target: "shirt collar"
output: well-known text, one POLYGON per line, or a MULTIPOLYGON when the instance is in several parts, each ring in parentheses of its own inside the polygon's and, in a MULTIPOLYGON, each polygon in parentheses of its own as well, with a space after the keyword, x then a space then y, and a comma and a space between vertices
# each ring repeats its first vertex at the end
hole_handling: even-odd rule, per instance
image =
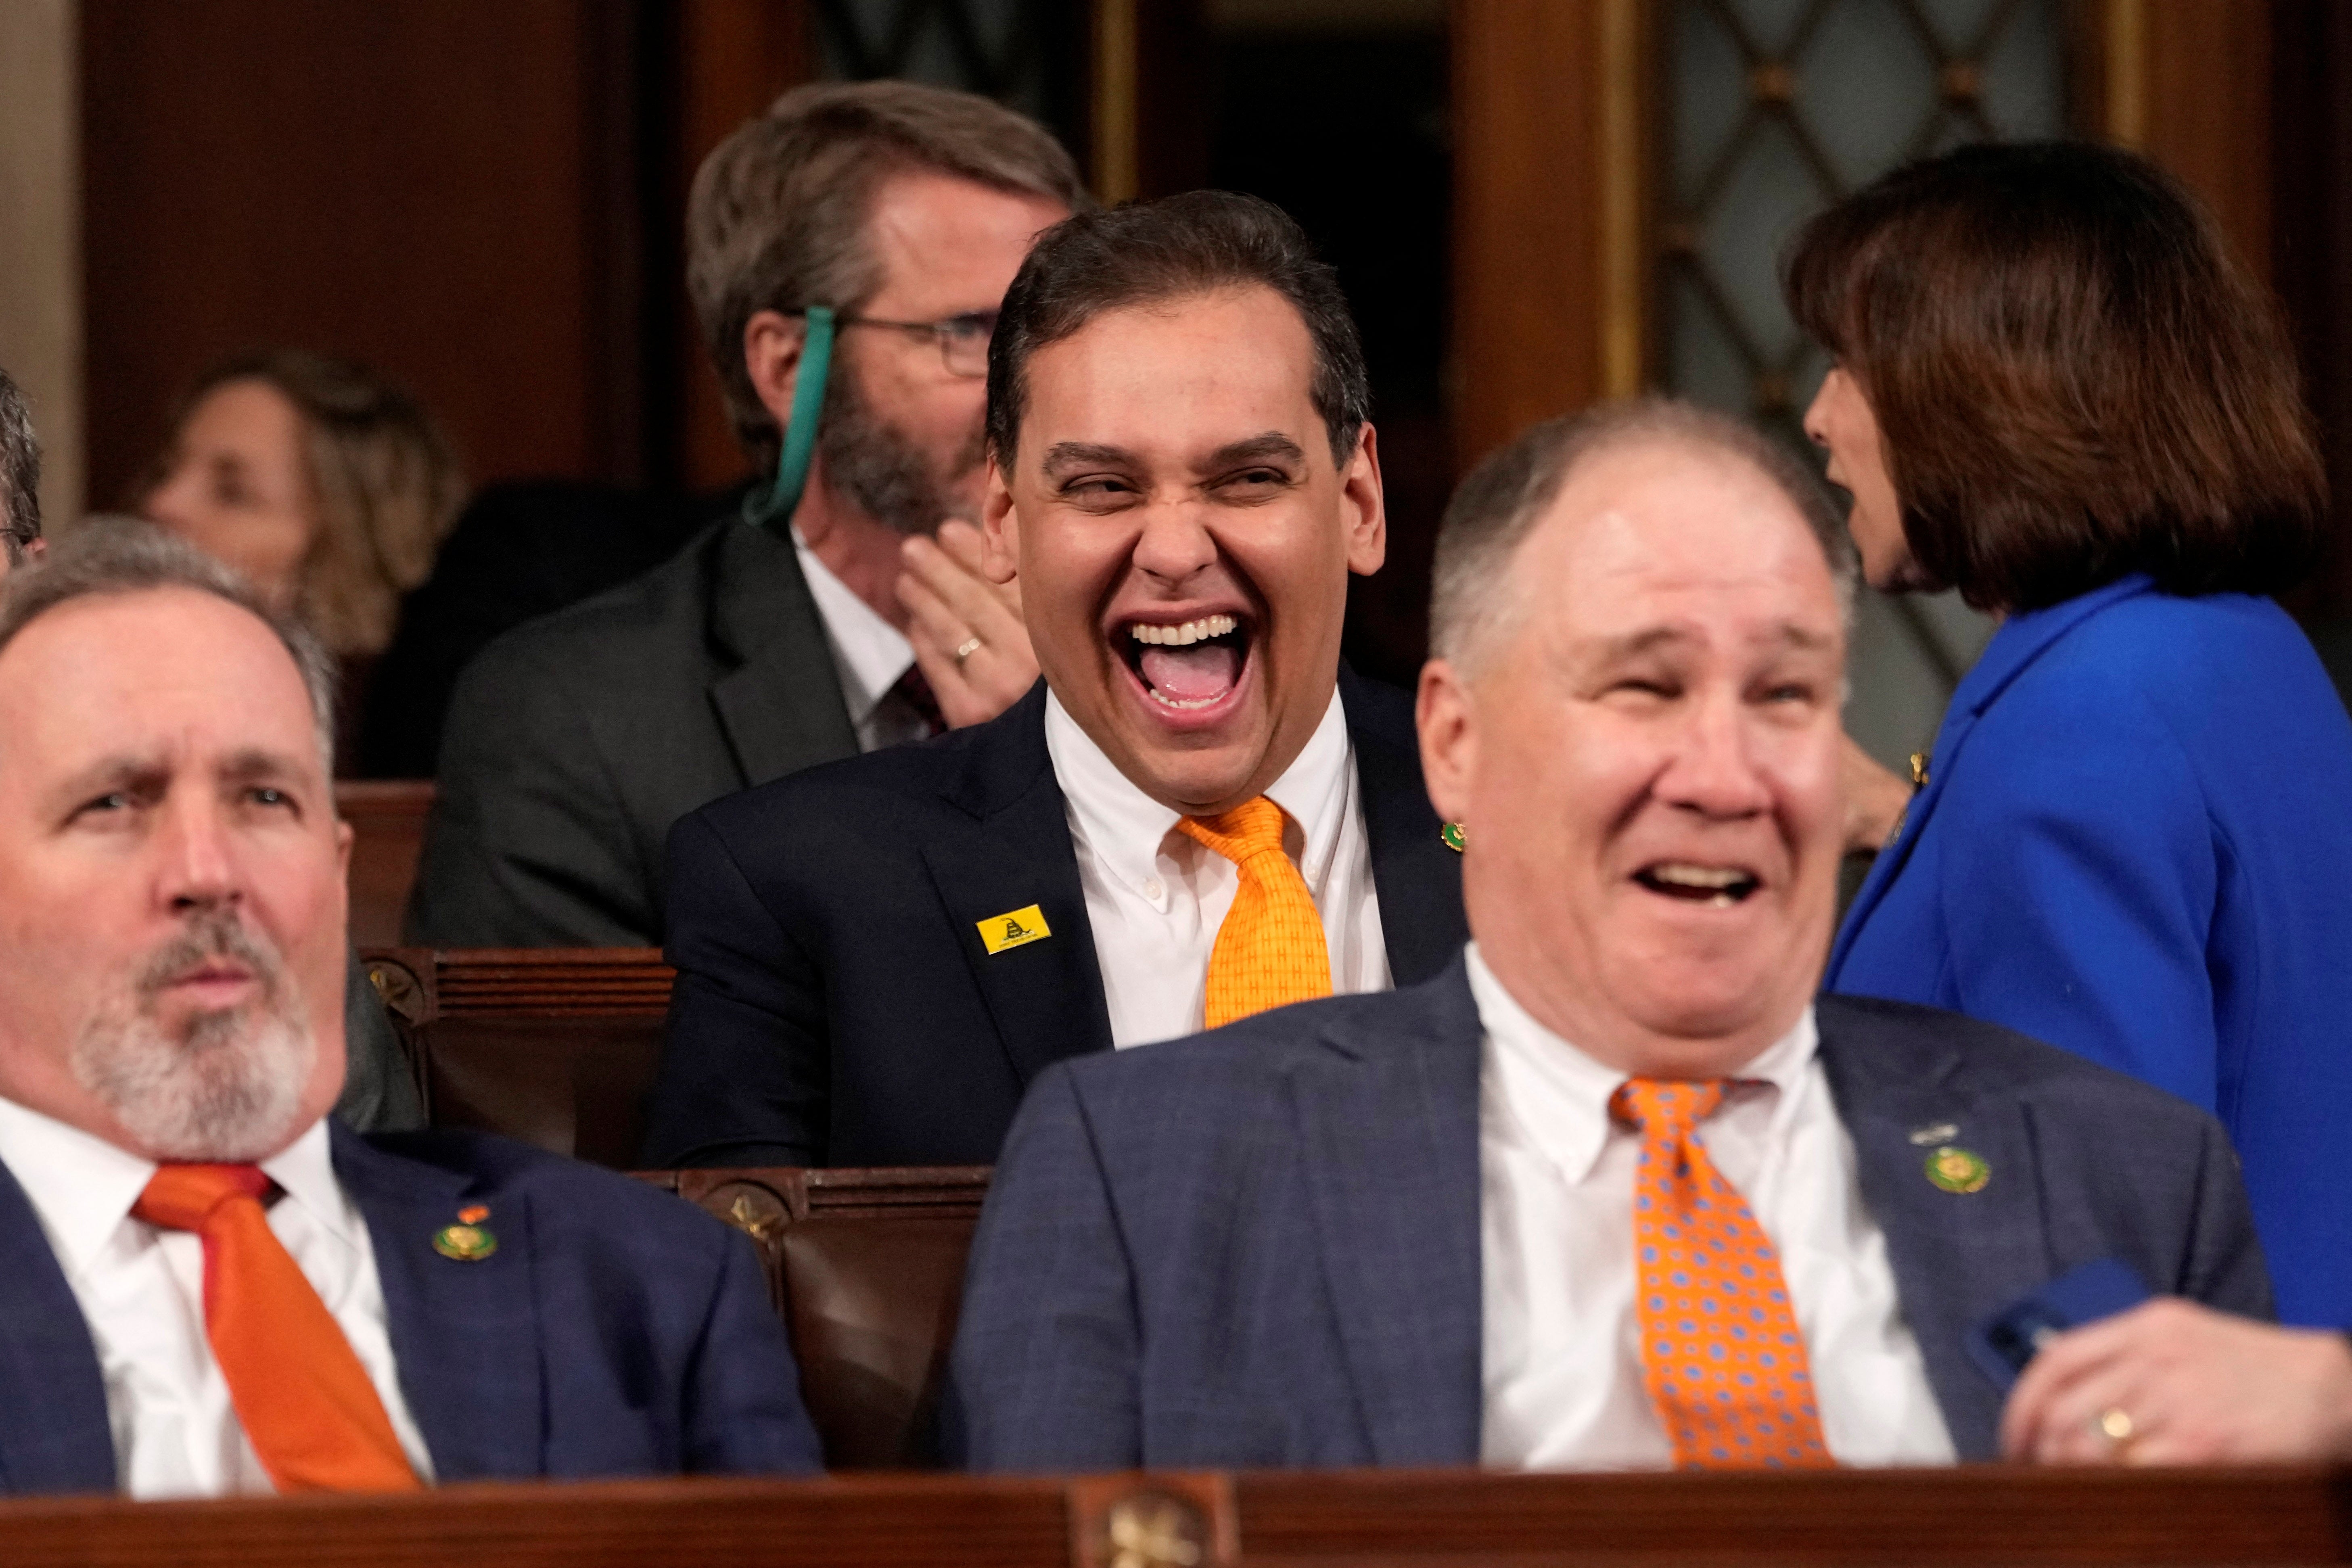
MULTIPOLYGON (((1126 776, 1066 710, 1049 687, 1045 721, 1047 744, 1056 777, 1072 813, 1076 835, 1101 866, 1139 893, 1157 879, 1156 862, 1181 814, 1153 798, 1126 776)), ((1311 890, 1319 889, 1331 862, 1352 801, 1354 768, 1343 706, 1336 688, 1324 715, 1296 760, 1265 792, 1300 826, 1303 841, 1299 866, 1311 890)))
MULTIPOLYGON (((5 1099, 0 1099, 0 1161, 24 1189, 68 1279, 80 1277, 116 1234, 156 1170, 156 1163, 111 1143, 95 1134, 5 1099)), ((352 1241, 352 1215, 333 1173, 328 1125, 322 1117, 278 1154, 259 1163, 261 1170, 325 1229, 352 1241)))
POLYGON ((824 627, 844 689, 845 700, 854 725, 864 723, 915 661, 909 639, 839 579, 806 544, 795 526, 791 532, 796 555, 824 627))
MULTIPOLYGON (((1580 1183, 1590 1175, 1607 1142, 1611 1128, 1608 1103, 1628 1075, 1597 1061, 1535 1019, 1491 972, 1474 940, 1465 951, 1468 977, 1487 1043, 1481 1068, 1501 1107, 1528 1141, 1546 1153, 1570 1182, 1580 1183)), ((1809 1003, 1794 1026, 1744 1066, 1737 1074, 1739 1082, 1760 1085, 1776 1096, 1772 1130, 1776 1135, 1798 1100, 1796 1092, 1817 1051, 1818 1037, 1813 1010, 1809 1003)))

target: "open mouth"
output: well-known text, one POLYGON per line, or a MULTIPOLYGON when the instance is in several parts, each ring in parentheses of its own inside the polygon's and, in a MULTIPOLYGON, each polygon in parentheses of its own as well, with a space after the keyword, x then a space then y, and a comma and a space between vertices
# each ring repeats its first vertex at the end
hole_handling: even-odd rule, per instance
POLYGON ((1180 712, 1195 712, 1213 708, 1234 692, 1246 668, 1253 633, 1247 623, 1230 614, 1214 614, 1178 623, 1129 622, 1114 633, 1113 640, 1146 695, 1160 706, 1180 712))
POLYGON ((1667 861, 1648 865, 1634 873, 1633 879, 1650 891, 1670 898, 1716 908, 1729 908, 1745 900, 1761 888, 1760 879, 1741 868, 1667 861))

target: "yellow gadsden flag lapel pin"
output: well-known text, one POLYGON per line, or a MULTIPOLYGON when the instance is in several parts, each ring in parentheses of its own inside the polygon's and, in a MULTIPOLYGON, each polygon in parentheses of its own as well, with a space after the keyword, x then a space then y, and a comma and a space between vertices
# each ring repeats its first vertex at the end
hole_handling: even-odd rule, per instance
POLYGON ((1021 909, 984 919, 975 922, 987 952, 991 956, 1049 937, 1052 933, 1039 905, 1034 904, 1021 909))

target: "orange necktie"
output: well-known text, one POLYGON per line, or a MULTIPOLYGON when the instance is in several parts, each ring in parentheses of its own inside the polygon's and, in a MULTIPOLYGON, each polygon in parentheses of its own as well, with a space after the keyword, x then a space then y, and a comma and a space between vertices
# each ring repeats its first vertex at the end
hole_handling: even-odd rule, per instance
POLYGON ((1216 935, 1207 973, 1205 1026, 1211 1029, 1267 1009, 1331 994, 1330 967, 1321 919, 1300 873, 1282 848, 1284 813, 1276 803, 1261 795, 1214 817, 1182 817, 1177 826, 1181 832, 1235 864, 1239 880, 1234 899, 1216 935))
POLYGON ((269 1226, 260 1200, 271 1187, 270 1178, 252 1164, 166 1164, 159 1167, 131 1213, 156 1226, 195 1232, 203 1241, 205 1330, 244 1430, 279 1493, 315 1490, 381 1492, 420 1489, 375 1388, 334 1318, 269 1226))
POLYGON ((1610 1113, 1643 1136, 1633 1217, 1637 1278, 1636 1313, 1647 1389, 1674 1445, 1678 1464, 1687 1468, 1818 1467, 1832 1464, 1822 1436, 1807 1354, 1775 1250, 1747 1204, 1709 1160, 1692 1131, 1721 1104, 1727 1086, 1724 1080, 1681 1081, 1631 1079, 1613 1093, 1610 1113))

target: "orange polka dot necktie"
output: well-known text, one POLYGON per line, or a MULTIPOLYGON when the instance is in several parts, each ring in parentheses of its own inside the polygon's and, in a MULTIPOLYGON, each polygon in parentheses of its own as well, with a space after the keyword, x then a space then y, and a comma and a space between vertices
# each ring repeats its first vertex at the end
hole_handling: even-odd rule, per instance
POLYGON ((1207 973, 1205 1026, 1211 1028, 1275 1007, 1331 994, 1330 967, 1322 921, 1302 876, 1282 847, 1285 813, 1268 798, 1260 795, 1218 816, 1180 818, 1178 830, 1235 864, 1239 880, 1234 899, 1216 935, 1207 973))
POLYGON ((245 1432, 278 1491, 385 1492, 420 1489, 377 1391, 336 1320, 273 1231, 260 1201, 273 1184, 251 1164, 166 1164, 160 1166, 131 1212, 154 1226, 195 1232, 203 1243, 205 1328, 245 1432))
POLYGON ((1746 1202, 1713 1164, 1692 1131, 1720 1106, 1728 1085, 1723 1080, 1682 1081, 1631 1079, 1613 1093, 1610 1113, 1642 1136, 1632 1223, 1636 1268, 1636 1310, 1645 1383, 1681 1466, 1687 1468, 1822 1467, 1833 1463, 1822 1436, 1808 1357, 1775 1249, 1746 1202))

